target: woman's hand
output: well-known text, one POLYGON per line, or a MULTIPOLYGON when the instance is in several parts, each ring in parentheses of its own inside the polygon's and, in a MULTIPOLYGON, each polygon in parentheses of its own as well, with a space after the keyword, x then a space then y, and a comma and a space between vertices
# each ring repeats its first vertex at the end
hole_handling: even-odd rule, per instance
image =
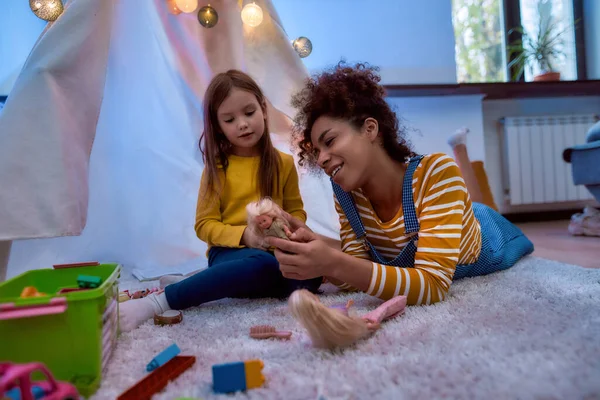
POLYGON ((266 250, 267 246, 264 236, 260 236, 256 234, 253 230, 247 227, 244 231, 242 237, 240 244, 250 248, 254 248, 262 250, 266 250))
POLYGON ((267 237, 265 240, 268 245, 276 248, 274 254, 279 262, 281 271, 283 276, 290 279, 305 280, 323 276, 329 276, 332 269, 335 265, 336 251, 319 238, 316 234, 305 227, 299 227, 292 235, 289 241, 273 237, 267 237))
POLYGON ((285 220, 287 221, 291 228, 291 231, 294 232, 301 228, 303 228, 308 231, 312 232, 306 225, 303 221, 282 210, 281 211, 282 215, 285 220))

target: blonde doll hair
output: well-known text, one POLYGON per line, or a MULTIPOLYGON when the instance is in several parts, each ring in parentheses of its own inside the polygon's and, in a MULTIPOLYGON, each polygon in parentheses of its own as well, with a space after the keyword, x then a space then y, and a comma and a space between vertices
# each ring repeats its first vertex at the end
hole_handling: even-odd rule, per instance
POLYGON ((255 218, 261 215, 267 214, 274 218, 277 217, 283 217, 279 207, 272 199, 268 197, 264 197, 258 201, 250 203, 246 206, 247 220, 247 224, 255 233, 260 235, 261 233, 260 229, 257 224, 255 218))
POLYGON ((338 347, 342 347, 350 345, 367 336, 371 333, 366 322, 360 318, 348 316, 337 310, 329 308, 320 302, 317 296, 305 289, 301 289, 293 292, 289 298, 288 302, 291 313, 295 319, 299 321, 308 332, 314 347, 330 349, 338 347))

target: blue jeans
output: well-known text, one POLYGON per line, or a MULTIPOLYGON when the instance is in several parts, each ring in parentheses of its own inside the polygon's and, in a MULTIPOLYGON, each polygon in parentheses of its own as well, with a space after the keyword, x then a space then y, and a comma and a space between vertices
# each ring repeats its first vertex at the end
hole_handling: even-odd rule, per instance
POLYGON ((209 252, 208 268, 177 283, 165 287, 165 295, 171 308, 181 310, 208 302, 226 298, 286 298, 295 290, 304 288, 316 294, 322 282, 322 277, 303 281, 284 278, 279 269, 278 261, 272 253, 252 248, 234 248, 212 247, 209 252))

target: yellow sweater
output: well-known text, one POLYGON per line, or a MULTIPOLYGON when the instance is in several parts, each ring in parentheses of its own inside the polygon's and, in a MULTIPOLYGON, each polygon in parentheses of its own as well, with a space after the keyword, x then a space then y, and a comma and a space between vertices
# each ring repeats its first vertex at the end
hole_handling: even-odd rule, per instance
MULTIPOLYGON (((386 300, 399 295, 406 295, 408 304, 429 304, 444 300, 450 287, 457 263, 464 264, 475 262, 479 255, 481 247, 481 233, 480 226, 473 213, 471 200, 458 167, 452 158, 444 154, 436 153, 424 157, 415 171, 412 186, 416 212, 420 226, 414 268, 407 268, 388 266, 373 262, 371 280, 367 293, 386 300)), ((404 219, 402 207, 390 221, 381 222, 370 203, 361 190, 356 190, 352 195, 366 230, 368 239, 385 258, 394 259, 405 246, 409 239, 404 236, 404 219)), ((335 206, 340 218, 341 230, 342 250, 352 256, 371 260, 370 254, 357 239, 337 199, 335 199, 335 206)), ((342 284, 343 289, 352 289, 348 284, 342 284)))
MULTIPOLYGON (((220 176, 221 184, 223 188, 219 198, 211 198, 205 195, 207 186, 205 174, 203 172, 200 186, 196 214, 195 230, 199 239, 207 243, 209 249, 213 246, 236 248, 242 247, 240 241, 246 226, 246 207, 248 203, 260 200, 260 190, 258 186, 258 170, 261 156, 251 157, 242 157, 231 155, 228 159, 229 163, 226 173, 220 176)), ((293 216, 305 221, 307 216, 303 208, 303 202, 300 194, 298 176, 292 156, 279 152, 281 158, 279 178, 279 191, 272 196, 273 201, 293 216)))

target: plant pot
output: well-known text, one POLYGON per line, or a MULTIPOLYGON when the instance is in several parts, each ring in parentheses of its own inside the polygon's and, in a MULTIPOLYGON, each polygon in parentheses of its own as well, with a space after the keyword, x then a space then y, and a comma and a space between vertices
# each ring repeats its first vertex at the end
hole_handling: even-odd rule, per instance
POLYGON ((535 76, 532 80, 538 82, 543 81, 560 81, 561 74, 558 72, 551 71, 549 72, 543 73, 535 76))

